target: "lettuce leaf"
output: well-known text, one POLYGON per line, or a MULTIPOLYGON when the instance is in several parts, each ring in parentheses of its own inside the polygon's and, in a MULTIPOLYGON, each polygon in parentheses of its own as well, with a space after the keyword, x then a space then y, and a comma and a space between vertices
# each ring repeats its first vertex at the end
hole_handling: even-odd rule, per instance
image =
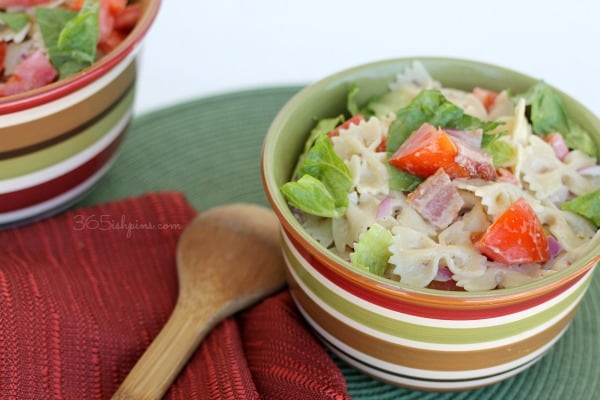
POLYGON ((341 114, 336 117, 331 118, 327 118, 319 120, 316 125, 311 131, 305 145, 303 152, 300 156, 297 163, 296 167, 292 175, 292 179, 296 179, 300 178, 298 171, 303 163, 304 159, 314 144, 318 137, 324 134, 326 135, 345 120, 344 115, 341 114))
POLYGON ((29 18, 25 12, 14 12, 8 13, 0 10, 0 22, 9 27, 12 31, 17 33, 21 31, 29 22, 29 18))
POLYGON ((534 133, 543 136, 552 133, 557 132, 561 133, 570 148, 579 150, 593 157, 599 158, 599 149, 589 133, 567 115, 563 102, 557 93, 543 81, 539 81, 526 92, 522 96, 529 107, 529 114, 534 133))
POLYGON ((424 181, 424 179, 420 177, 414 175, 401 169, 395 167, 387 162, 387 168, 389 181, 389 185, 390 189, 400 191, 412 192, 418 185, 424 181))
POLYGON ((382 95, 374 98, 369 101, 362 110, 362 113, 366 119, 371 116, 375 116, 379 117, 387 115, 389 113, 396 113, 401 109, 409 104, 412 98, 409 92, 402 90, 392 90, 394 91, 389 91, 382 95))
POLYGON ((492 156, 494 167, 498 168, 508 164, 515 156, 515 149, 508 143, 499 139, 508 132, 500 132, 502 133, 490 134, 485 134, 484 133, 481 148, 492 156))
POLYGON ((326 135, 322 135, 317 138, 314 145, 307 155, 299 172, 301 176, 308 174, 322 181, 333 195, 337 205, 347 205, 347 196, 352 183, 350 172, 344 162, 334 151, 332 142, 326 135))
MULTIPOLYGON (((397 112, 397 119, 390 125, 387 142, 388 158, 392 156, 408 137, 425 122, 437 127, 463 130, 482 129, 484 134, 500 126, 502 122, 493 121, 487 122, 466 114, 464 110, 449 101, 437 90, 424 90, 417 95, 408 105, 397 112)), ((411 191, 420 183, 422 179, 392 167, 390 171, 390 189, 404 191, 411 191)))
POLYGON ((574 199, 561 204, 561 209, 575 213, 589 220, 594 223, 596 227, 600 227, 600 189, 578 197, 574 199))
POLYGON ((360 268, 380 276, 384 273, 388 265, 388 261, 392 254, 389 248, 393 243, 391 232, 376 223, 369 227, 367 231, 360 236, 359 240, 354 247, 354 252, 350 254, 350 259, 352 264, 360 268))
POLYGON ((281 191, 287 199, 290 205, 311 214, 324 217, 334 218, 340 216, 338 211, 335 205, 335 201, 332 195, 321 181, 309 175, 304 175, 299 180, 286 183, 281 187, 281 191))
POLYGON ((52 64, 57 70, 59 74, 59 79, 63 79, 82 70, 96 62, 96 49, 99 38, 99 2, 87 0, 78 13, 62 7, 51 8, 39 7, 35 9, 35 17, 37 21, 52 64))
POLYGON ((347 110, 352 116, 360 114, 367 120, 372 116, 381 117, 391 113, 395 113, 399 110, 407 105, 412 100, 412 94, 405 90, 393 90, 385 92, 383 95, 373 97, 362 107, 359 106, 356 98, 359 92, 358 86, 352 85, 349 90, 347 97, 347 110))
POLYGON ((326 134, 321 134, 316 138, 315 142, 303 159, 297 171, 300 180, 285 183, 280 189, 291 205, 305 212, 323 217, 338 218, 345 214, 348 204, 348 194, 352 184, 352 179, 348 168, 340 157, 334 151, 332 142, 326 134))

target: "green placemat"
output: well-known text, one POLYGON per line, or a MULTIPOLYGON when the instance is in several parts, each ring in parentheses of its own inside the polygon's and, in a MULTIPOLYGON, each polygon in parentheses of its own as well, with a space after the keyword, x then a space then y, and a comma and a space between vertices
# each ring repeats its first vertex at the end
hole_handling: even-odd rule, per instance
MULTIPOLYGON (((248 202, 267 205, 260 178, 259 167, 261 145, 270 123, 278 111, 291 96, 298 91, 299 87, 280 87, 240 92, 200 99, 140 116, 134 120, 116 164, 91 192, 79 205, 89 205, 158 190, 175 190, 184 192, 192 204, 199 210, 229 202, 248 202)), ((520 375, 495 385, 471 391, 447 393, 429 393, 400 388, 374 380, 336 359, 346 378, 353 399, 548 399, 594 399, 600 397, 600 277, 596 274, 590 289, 573 323, 565 335, 541 361, 520 375)))

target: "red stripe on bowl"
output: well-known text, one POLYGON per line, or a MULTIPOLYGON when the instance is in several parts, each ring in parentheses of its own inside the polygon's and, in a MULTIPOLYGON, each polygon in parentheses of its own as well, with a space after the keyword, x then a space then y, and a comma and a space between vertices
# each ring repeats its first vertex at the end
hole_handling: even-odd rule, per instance
MULTIPOLYGON (((372 287, 366 287, 344 277, 324 265, 307 251, 301 247, 297 241, 286 231, 286 236, 300 255, 316 270, 334 285, 365 301, 390 310, 420 317, 447 320, 474 320, 500 317, 527 310, 555 298, 576 284, 586 274, 580 274, 573 279, 566 281, 564 285, 535 297, 524 297, 522 301, 507 305, 494 305, 494 298, 488 299, 487 303, 482 303, 480 308, 476 308, 468 299, 458 299, 448 296, 448 302, 440 302, 438 297, 435 302, 447 305, 443 307, 434 307, 403 301, 401 297, 393 298, 383 295, 377 291, 378 282, 373 281, 372 287)), ((398 288, 398 293, 406 294, 402 288, 398 288)), ((481 302, 480 298, 472 301, 481 302)), ((421 292, 420 297, 427 296, 421 292)))
POLYGON ((113 141, 98 154, 83 164, 64 174, 41 184, 17 191, 0 194, 0 213, 15 211, 24 208, 41 203, 57 196, 73 188, 86 180, 106 164, 117 150, 129 126, 126 126, 113 141))

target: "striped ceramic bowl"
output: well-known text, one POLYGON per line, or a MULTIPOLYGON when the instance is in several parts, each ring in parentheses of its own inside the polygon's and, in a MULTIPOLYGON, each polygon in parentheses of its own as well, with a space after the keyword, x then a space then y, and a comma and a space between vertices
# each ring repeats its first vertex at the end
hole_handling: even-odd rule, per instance
MULTIPOLYGON (((567 329, 589 285, 595 265, 600 261, 600 248, 596 247, 573 265, 551 276, 517 288, 480 292, 456 292, 411 288, 362 271, 330 253, 304 231, 292 214, 278 188, 288 180, 315 119, 339 114, 345 110, 348 84, 357 83, 372 95, 383 92, 396 73, 414 59, 397 59, 361 66, 333 75, 304 89, 288 102, 274 120, 265 139, 262 157, 262 175, 266 194, 282 225, 283 247, 291 291, 298 307, 315 332, 331 350, 354 367, 381 380, 404 386, 428 390, 462 390, 491 384, 503 380, 524 370, 540 359, 567 329)), ((516 93, 522 92, 536 81, 532 78, 503 68, 464 60, 426 58, 420 60, 435 78, 447 86, 471 90, 475 85, 495 89, 510 88, 516 93)), ((576 101, 564 95, 565 102, 571 115, 592 133, 600 145, 600 121, 576 101)))
POLYGON ((66 79, 26 93, 0 98, 0 227, 23 223, 55 213, 71 205, 91 188, 110 167, 114 162, 131 118, 135 92, 136 62, 140 44, 155 18, 159 8, 160 0, 141 0, 143 13, 135 28, 119 46, 88 69, 66 79))

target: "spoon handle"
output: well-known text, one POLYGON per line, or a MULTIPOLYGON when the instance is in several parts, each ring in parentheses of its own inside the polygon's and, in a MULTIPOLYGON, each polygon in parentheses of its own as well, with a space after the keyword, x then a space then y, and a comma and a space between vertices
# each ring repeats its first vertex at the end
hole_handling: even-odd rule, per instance
POLYGON ((187 362, 201 341, 217 321, 212 321, 208 309, 203 312, 191 312, 185 303, 178 301, 168 321, 135 365, 112 398, 114 400, 161 399, 183 367, 187 362))

